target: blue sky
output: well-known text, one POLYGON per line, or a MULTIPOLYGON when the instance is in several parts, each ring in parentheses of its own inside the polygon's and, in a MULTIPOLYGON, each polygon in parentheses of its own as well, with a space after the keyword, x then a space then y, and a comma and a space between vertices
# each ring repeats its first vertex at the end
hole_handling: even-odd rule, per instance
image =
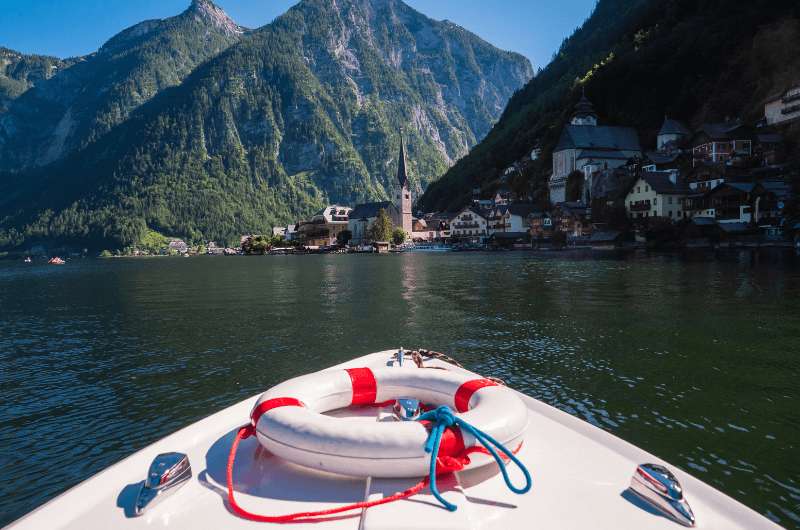
MULTIPOLYGON (((63 57, 81 55, 92 52, 121 30, 145 19, 169 17, 183 11, 191 0, 0 0, 0 45, 27 53, 36 53, 63 57)), ((537 68, 546 64, 563 39, 582 23, 595 4, 595 0, 405 0, 414 8, 435 19, 449 19, 477 34, 500 48, 525 54, 537 68)), ((253 28, 267 24, 298 0, 216 0, 239 24, 253 28)))

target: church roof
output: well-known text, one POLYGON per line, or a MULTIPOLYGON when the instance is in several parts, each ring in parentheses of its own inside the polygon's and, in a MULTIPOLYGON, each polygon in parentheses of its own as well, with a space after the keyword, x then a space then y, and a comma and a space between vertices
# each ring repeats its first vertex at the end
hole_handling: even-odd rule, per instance
POLYGON ((406 157, 404 143, 403 138, 401 132, 401 140, 399 157, 398 164, 397 179, 401 187, 405 187, 408 183, 407 168, 406 157))
POLYGON ((589 100, 584 93, 579 101, 576 105, 574 110, 573 117, 597 116, 594 110, 593 104, 589 100))
POLYGON ((689 130, 679 121, 664 117, 666 118, 658 134, 661 135, 683 135, 685 136, 690 134, 689 130))
POLYGON ((567 125, 562 132, 559 142, 555 149, 556 152, 568 149, 615 150, 622 151, 641 151, 638 135, 635 129, 628 127, 606 126, 587 126, 567 125))
POLYGON ((356 205, 350 213, 349 218, 352 219, 367 219, 377 217, 379 210, 384 209, 390 216, 393 210, 397 210, 393 202, 389 201, 382 201, 380 202, 373 202, 356 205))

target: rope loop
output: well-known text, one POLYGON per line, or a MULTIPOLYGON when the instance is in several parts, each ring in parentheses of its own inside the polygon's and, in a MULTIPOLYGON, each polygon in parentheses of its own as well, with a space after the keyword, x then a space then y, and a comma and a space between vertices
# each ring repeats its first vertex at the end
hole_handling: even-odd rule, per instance
POLYGON ((428 480, 431 492, 438 501, 449 511, 455 511, 458 507, 444 499, 439 491, 436 483, 437 463, 442 434, 449 427, 455 426, 472 435, 495 459, 509 490, 517 494, 527 493, 532 488, 532 479, 530 473, 524 464, 516 457, 514 453, 492 437, 455 415, 449 406, 441 406, 433 410, 423 413, 417 420, 422 421, 429 421, 433 423, 432 427, 425 445, 425 451, 431 455, 428 480), (515 486, 511 481, 504 461, 498 453, 498 449, 521 470, 525 479, 525 485, 521 487, 515 486))

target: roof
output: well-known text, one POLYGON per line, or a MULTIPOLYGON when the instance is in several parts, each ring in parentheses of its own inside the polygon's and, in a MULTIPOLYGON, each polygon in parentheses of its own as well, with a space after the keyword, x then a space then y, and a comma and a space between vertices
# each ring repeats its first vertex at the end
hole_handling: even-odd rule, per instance
POLYGON ((675 184, 670 180, 670 174, 665 172, 643 172, 641 177, 657 194, 676 195, 684 195, 690 192, 689 188, 684 184, 681 183, 675 184))
POLYGON ((746 193, 751 193, 756 186, 756 184, 751 182, 750 183, 740 182, 726 182, 717 187, 727 186, 746 193))
POLYGON ((527 203, 515 203, 504 206, 500 206, 499 210, 504 213, 507 211, 514 215, 522 217, 526 217, 528 216, 537 210, 535 205, 527 203))
POLYGON ((628 127, 606 126, 590 126, 566 125, 562 133, 555 151, 559 151, 572 148, 579 149, 634 151, 640 152, 641 148, 638 135, 635 129, 628 127))
POLYGON ((589 100, 584 93, 581 98, 576 105, 574 110, 573 117, 597 116, 594 110, 593 104, 589 100))
POLYGON ((602 159, 628 160, 630 157, 619 150, 606 150, 586 149, 578 152, 576 159, 602 159))
POLYGON ((681 156, 680 152, 665 153, 655 152, 646 152, 646 158, 653 163, 657 165, 662 164, 668 164, 674 162, 681 156))
POLYGON ((401 140, 399 157, 398 164, 397 179, 401 187, 405 187, 408 183, 406 158, 403 138, 401 133, 401 140))
POLYGON ((386 210, 391 215, 392 210, 396 210, 396 206, 390 201, 382 201, 380 202, 373 202, 356 205, 350 213, 350 219, 365 219, 377 217, 379 210, 382 209, 386 210))
POLYGON ((689 135, 690 133, 688 129, 680 122, 676 120, 670 119, 665 117, 665 120, 658 134, 659 135, 689 135))
POLYGON ((726 140, 735 139, 734 136, 741 136, 734 133, 743 128, 743 123, 736 121, 731 122, 711 123, 703 124, 701 128, 698 132, 707 134, 705 135, 714 140, 726 140))
POLYGON ((607 231, 597 231, 593 232, 590 238, 590 242, 612 242, 617 240, 622 234, 622 232, 613 230, 607 231))
POLYGON ((771 193, 775 194, 778 199, 785 199, 792 195, 792 191, 791 186, 787 183, 781 180, 764 180, 759 183, 765 190, 771 193))

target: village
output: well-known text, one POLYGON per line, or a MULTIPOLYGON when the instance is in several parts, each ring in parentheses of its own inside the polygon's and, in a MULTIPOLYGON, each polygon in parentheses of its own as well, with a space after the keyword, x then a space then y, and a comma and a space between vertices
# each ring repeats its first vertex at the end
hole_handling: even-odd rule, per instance
MULTIPOLYGON (((552 173, 548 175, 549 201, 533 201, 530 194, 514 192, 507 183, 541 156, 541 148, 533 147, 529 155, 505 170, 491 194, 475 188, 472 203, 455 212, 413 212, 405 148, 401 140, 394 200, 359 204, 354 206, 328 205, 310 218, 274 228, 271 235, 242 235, 239 248, 223 248, 210 241, 202 250, 208 254, 259 254, 430 251, 453 250, 553 250, 575 248, 607 249, 626 248, 708 248, 776 246, 800 246, 800 224, 792 182, 798 176, 798 161, 792 158, 781 131, 800 123, 800 84, 766 101, 764 119, 752 125, 736 120, 706 124, 693 131, 678 119, 666 116, 650 151, 641 146, 639 132, 631 127, 603 125, 586 93, 580 98, 552 153, 552 173)), ((181 240, 174 239, 169 242, 168 252, 186 255, 197 251, 181 240)))

